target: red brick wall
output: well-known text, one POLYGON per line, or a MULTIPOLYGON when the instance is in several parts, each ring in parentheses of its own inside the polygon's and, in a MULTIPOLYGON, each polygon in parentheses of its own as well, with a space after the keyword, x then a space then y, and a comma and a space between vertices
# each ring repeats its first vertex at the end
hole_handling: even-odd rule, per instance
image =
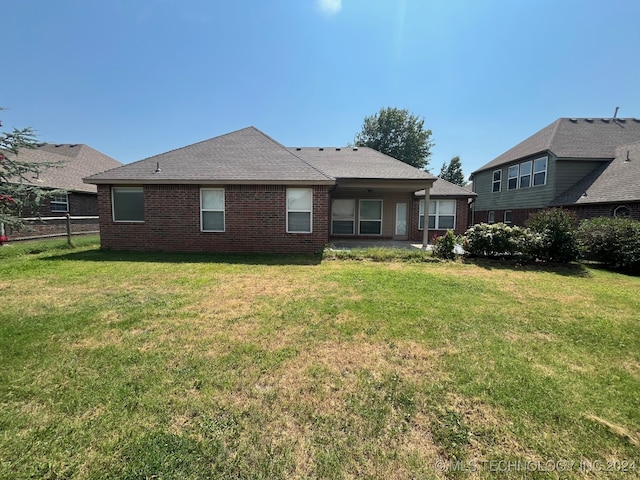
POLYGON ((102 247, 106 249, 129 250, 237 253, 244 252, 271 253, 312 253, 321 251, 328 242, 328 187, 315 185, 313 203, 313 234, 286 234, 286 185, 225 185, 225 232, 200 232, 200 185, 144 185, 145 219, 144 223, 112 222, 110 185, 98 185, 99 210, 102 247))
MULTIPOLYGON (((463 235, 470 225, 470 212, 467 198, 456 198, 456 220, 454 233, 458 235, 463 235)), ((423 230, 418 230, 419 222, 419 202, 425 197, 416 197, 414 196, 411 215, 410 230, 411 233, 410 240, 422 243, 423 239, 423 230)), ((434 236, 440 236, 445 234, 447 230, 428 230, 430 244, 434 236)), ((451 198, 445 198, 431 197, 430 200, 448 200, 451 198)))
MULTIPOLYGON (((614 210, 619 206, 623 205, 627 207, 631 210, 630 218, 640 220, 640 201, 633 203, 598 204, 590 205, 584 205, 565 207, 566 209, 575 213, 579 219, 584 219, 598 217, 613 217, 614 210)), ((543 209, 512 209, 512 225, 516 225, 523 226, 530 215, 543 209)), ((483 211, 479 212, 475 212, 475 223, 486 223, 488 218, 488 211, 483 211)), ((502 222, 504 218, 504 210, 495 210, 495 223, 502 222)))

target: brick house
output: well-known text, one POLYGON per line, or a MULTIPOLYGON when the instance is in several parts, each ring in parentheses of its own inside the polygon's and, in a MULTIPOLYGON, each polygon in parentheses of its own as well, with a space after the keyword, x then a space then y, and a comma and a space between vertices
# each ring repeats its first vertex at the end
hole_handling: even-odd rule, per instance
MULTIPOLYGON (((61 234, 65 232, 65 221, 46 220, 47 218, 64 216, 68 213, 72 216, 98 216, 98 208, 97 189, 95 185, 83 183, 83 177, 114 168, 122 165, 122 163, 86 145, 80 144, 54 144, 44 143, 35 148, 21 150, 16 158, 21 161, 37 164, 54 163, 52 167, 42 169, 37 173, 29 173, 27 179, 32 184, 47 190, 60 190, 64 192, 52 196, 42 202, 36 211, 22 212, 25 218, 38 217, 43 220, 29 221, 27 229, 15 230, 7 229, 7 233, 12 240, 34 236, 61 234)), ((97 230, 98 226, 97 220, 77 222, 75 230, 97 230)))
POLYGON ((106 249, 211 252, 311 253, 320 251, 334 238, 424 240, 426 232, 418 239, 411 238, 419 219, 414 200, 416 190, 426 189, 425 199, 436 177, 371 149, 362 147, 328 148, 287 148, 253 127, 244 129, 152 157, 86 178, 85 183, 97 184, 102 248, 106 249))
POLYGON ((478 196, 473 204, 472 219, 473 223, 488 222, 502 222, 522 225, 531 213, 550 207, 562 207, 573 211, 581 218, 622 215, 640 219, 640 119, 630 118, 561 118, 541 130, 472 173, 473 190, 478 196))
MULTIPOLYGON (((455 234, 462 235, 471 225, 471 218, 470 213, 471 203, 477 195, 469 189, 454 184, 438 177, 430 190, 430 195, 428 207, 428 222, 427 226, 431 240, 434 236, 440 236, 445 234, 447 230, 453 230, 455 234)), ((412 238, 418 238, 423 234, 424 226, 425 200, 425 192, 422 190, 415 193, 414 204, 413 208, 419 211, 419 220, 413 227, 417 229, 412 234, 412 238)))

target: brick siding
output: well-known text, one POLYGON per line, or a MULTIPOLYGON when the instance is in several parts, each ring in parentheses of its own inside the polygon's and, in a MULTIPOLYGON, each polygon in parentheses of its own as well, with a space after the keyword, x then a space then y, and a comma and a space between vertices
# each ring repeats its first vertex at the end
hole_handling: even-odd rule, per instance
MULTIPOLYGON (((470 211, 468 202, 468 198, 456 198, 456 216, 454 232, 457 235, 463 235, 470 225, 470 211)), ((425 197, 414 197, 412 207, 412 212, 410 224, 410 240, 422 243, 423 239, 423 230, 419 229, 419 202, 425 197)), ((445 234, 447 230, 435 230, 431 229, 428 233, 430 243, 434 236, 440 236, 445 234)), ((431 197, 429 201, 446 200, 451 200, 451 198, 445 198, 431 197)))
POLYGON ((116 222, 112 221, 111 188, 107 185, 98 185, 98 197, 102 248, 118 250, 140 250, 230 253, 254 252, 259 253, 313 253, 321 251, 328 242, 328 186, 313 186, 313 234, 296 234, 286 233, 286 185, 225 185, 225 232, 200 232, 200 185, 144 185, 144 223, 116 222))

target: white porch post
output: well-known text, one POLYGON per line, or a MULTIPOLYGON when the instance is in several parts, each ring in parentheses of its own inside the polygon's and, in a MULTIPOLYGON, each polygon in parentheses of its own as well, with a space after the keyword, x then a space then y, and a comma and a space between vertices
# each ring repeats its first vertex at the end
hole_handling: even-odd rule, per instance
POLYGON ((423 249, 427 248, 429 236, 428 233, 428 224, 429 210, 430 192, 430 188, 428 185, 425 189, 424 206, 424 212, 423 239, 422 241, 423 245, 423 249))

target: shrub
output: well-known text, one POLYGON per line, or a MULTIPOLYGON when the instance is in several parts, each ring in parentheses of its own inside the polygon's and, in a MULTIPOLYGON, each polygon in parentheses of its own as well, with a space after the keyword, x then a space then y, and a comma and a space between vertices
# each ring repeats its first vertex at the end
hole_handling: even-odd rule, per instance
POLYGON ((516 226, 509 226, 503 223, 499 223, 491 224, 483 223, 472 226, 465 234, 464 249, 470 255, 485 257, 495 257, 518 256, 524 258, 530 258, 530 252, 536 248, 540 242, 540 236, 533 233, 527 229, 516 226))
POLYGON ((461 243, 460 238, 455 235, 452 230, 448 230, 444 235, 434 238, 433 247, 433 253, 436 257, 449 260, 455 259, 457 255, 456 248, 461 243))
POLYGON ((558 208, 553 208, 540 211, 533 214, 527 220, 526 225, 531 231, 540 235, 539 242, 533 246, 533 250, 529 253, 534 257, 544 261, 567 262, 577 260, 579 252, 576 236, 577 217, 572 213, 566 210, 558 208))
POLYGON ((635 274, 640 274, 640 221, 623 218, 595 218, 582 221, 577 231, 577 237, 582 257, 586 259, 601 262, 613 269, 635 274))

